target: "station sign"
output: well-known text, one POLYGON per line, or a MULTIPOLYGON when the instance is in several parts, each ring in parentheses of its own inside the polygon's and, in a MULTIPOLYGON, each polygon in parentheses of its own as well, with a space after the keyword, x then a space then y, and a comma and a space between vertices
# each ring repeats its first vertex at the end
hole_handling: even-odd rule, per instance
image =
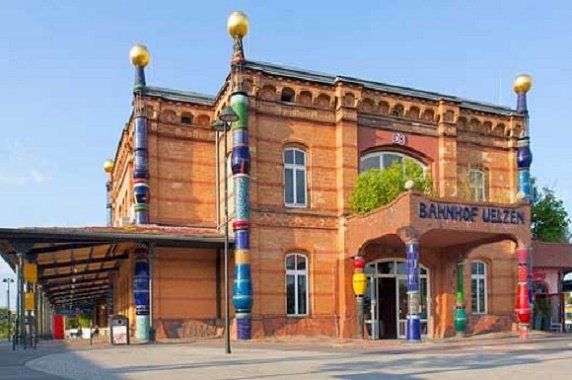
POLYGON ((455 204, 457 205, 448 204, 444 204, 436 202, 419 202, 418 216, 422 219, 431 219, 461 222, 481 222, 489 224, 511 224, 516 225, 525 224, 525 215, 524 211, 512 208, 482 206, 455 204))

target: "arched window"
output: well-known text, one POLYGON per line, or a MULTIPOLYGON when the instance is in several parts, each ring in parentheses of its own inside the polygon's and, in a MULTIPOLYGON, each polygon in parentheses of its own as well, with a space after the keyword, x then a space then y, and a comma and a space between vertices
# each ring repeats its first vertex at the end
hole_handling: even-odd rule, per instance
POLYGON ((424 164, 414 158, 401 153, 395 152, 383 151, 379 151, 364 155, 360 160, 360 171, 365 171, 372 168, 377 169, 381 169, 390 167, 394 162, 403 162, 403 160, 410 160, 420 165, 424 169, 426 168, 424 164))
POLYGON ((189 124, 189 125, 193 123, 193 115, 189 113, 183 113, 181 116, 181 123, 184 124, 189 124))
POLYGON ((306 256, 298 253, 288 254, 285 259, 286 281, 286 310, 288 316, 304 316, 308 315, 308 299, 309 295, 308 288, 308 261, 306 256))
POLYGON ((485 171, 478 169, 469 169, 469 183, 471 198, 471 200, 477 202, 481 202, 485 201, 485 171))
POLYGON ((306 152, 297 148, 286 148, 284 151, 284 202, 286 207, 306 207, 307 205, 306 167, 306 152))
POLYGON ((281 101, 284 102, 293 102, 295 97, 295 93, 294 92, 291 88, 287 87, 286 87, 282 90, 281 97, 281 101))
POLYGON ((472 314, 487 314, 488 305, 487 286, 487 263, 480 261, 473 261, 471 264, 471 288, 472 314))

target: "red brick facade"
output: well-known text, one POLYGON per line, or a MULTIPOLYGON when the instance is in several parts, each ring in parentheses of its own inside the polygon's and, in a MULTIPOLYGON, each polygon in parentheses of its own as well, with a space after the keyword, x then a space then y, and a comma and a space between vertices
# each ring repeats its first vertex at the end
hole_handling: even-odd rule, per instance
MULTIPOLYGON (((509 109, 421 91, 248 62, 243 72, 249 101, 249 125, 251 164, 250 184, 252 277, 254 289, 253 337, 295 334, 318 334, 341 337, 355 337, 355 305, 351 282, 352 274, 351 257, 362 252, 368 261, 386 258, 404 258, 403 244, 413 229, 421 245, 420 263, 429 269, 430 296, 429 337, 444 337, 454 333, 456 262, 477 259, 487 263, 487 314, 471 315, 471 266, 465 268, 465 296, 470 319, 469 332, 510 329, 515 298, 516 264, 513 254, 516 244, 530 245, 528 208, 517 202, 516 140, 524 133, 522 118, 509 109), (406 154, 422 162, 433 175, 437 202, 472 205, 468 188, 469 169, 479 169, 485 176, 485 202, 476 206, 513 208, 526 214, 526 224, 440 223, 417 217, 421 195, 405 194, 389 206, 365 216, 350 216, 348 201, 359 173, 360 156, 381 150, 406 154), (287 317, 285 255, 296 252, 307 256, 308 316, 287 317), (284 200, 284 148, 296 147, 306 152, 307 207, 286 207, 284 200)), ((229 102, 228 84, 213 99, 195 94, 149 88, 144 98, 149 124, 150 220, 153 224, 217 227, 217 196, 215 190, 215 143, 210 124, 229 102)), ((220 334, 220 298, 221 278, 220 253, 206 250, 161 249, 155 256, 153 317, 159 338, 220 334)), ((113 173, 113 218, 115 225, 130 223, 132 199, 132 142, 133 122, 128 122, 119 143, 113 173)), ((115 312, 134 314, 130 280, 132 262, 126 261, 120 271, 115 289, 115 312)), ((219 152, 221 174, 225 156, 219 152)), ((228 180, 232 205, 232 180, 228 180)))

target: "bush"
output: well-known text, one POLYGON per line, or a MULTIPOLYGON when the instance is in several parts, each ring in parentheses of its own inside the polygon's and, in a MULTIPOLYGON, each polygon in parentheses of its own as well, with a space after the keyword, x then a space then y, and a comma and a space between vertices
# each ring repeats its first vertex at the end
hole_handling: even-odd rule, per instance
POLYGON ((381 169, 370 169, 364 172, 359 175, 350 199, 350 206, 353 212, 362 213, 368 212, 378 207, 388 204, 400 194, 405 191, 405 182, 409 180, 413 180, 415 190, 431 194, 433 193, 433 181, 431 175, 423 170, 423 168, 413 161, 409 160, 404 160, 403 162, 395 161, 389 168, 381 169))

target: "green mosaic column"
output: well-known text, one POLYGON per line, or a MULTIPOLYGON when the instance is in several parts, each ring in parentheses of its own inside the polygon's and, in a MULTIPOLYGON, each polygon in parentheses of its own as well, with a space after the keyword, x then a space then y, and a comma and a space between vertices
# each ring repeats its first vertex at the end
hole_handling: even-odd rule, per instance
POLYGON ((463 277, 464 262, 462 261, 457 264, 457 282, 456 305, 456 309, 454 321, 456 331, 459 335, 463 334, 467 326, 467 314, 465 309, 464 290, 464 275, 463 277))

